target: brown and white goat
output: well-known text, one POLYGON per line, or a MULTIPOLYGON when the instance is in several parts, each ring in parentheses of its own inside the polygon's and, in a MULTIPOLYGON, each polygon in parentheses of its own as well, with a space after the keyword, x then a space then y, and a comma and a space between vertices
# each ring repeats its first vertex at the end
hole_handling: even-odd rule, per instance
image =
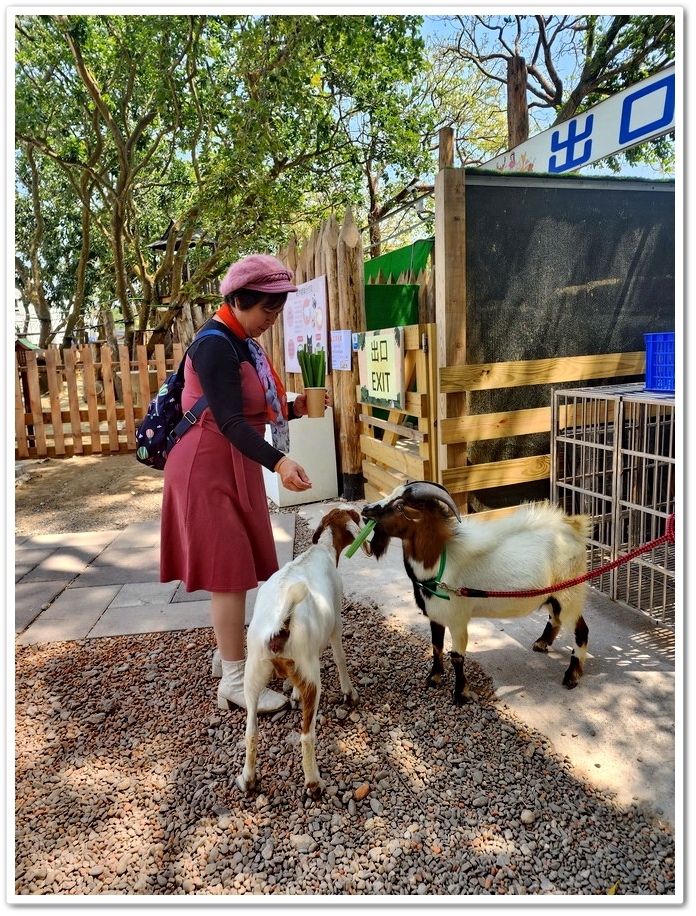
MULTIPOLYGON (((274 675, 289 679, 293 685, 293 698, 299 699, 302 711, 301 742, 304 781, 307 794, 315 799, 321 796, 325 783, 320 777, 316 759, 316 717, 321 690, 320 655, 330 642, 345 703, 356 703, 358 695, 350 680, 343 648, 341 611, 343 586, 337 567, 342 551, 354 541, 360 530, 360 514, 354 509, 336 508, 325 515, 313 535, 313 545, 259 586, 252 619, 248 628, 244 686, 247 713, 245 742, 246 756, 243 772, 237 777, 237 786, 246 793, 257 787, 256 768, 258 736, 257 709, 259 694, 274 675)), ((369 545, 362 544, 364 551, 369 554, 369 545)))
POLYGON ((451 659, 455 675, 454 703, 461 706, 470 696, 464 665, 469 622, 473 617, 489 618, 526 617, 543 604, 548 606, 549 618, 543 633, 531 648, 545 653, 563 626, 574 629, 575 645, 562 684, 570 689, 578 685, 587 651, 588 629, 583 616, 586 586, 584 582, 540 597, 485 597, 483 592, 533 591, 572 580, 586 573, 586 538, 589 534, 590 520, 587 516, 570 516, 548 503, 526 504, 507 516, 486 520, 461 515, 449 492, 442 486, 424 480, 397 487, 388 497, 362 507, 363 518, 376 520, 371 540, 371 553, 379 560, 393 537, 401 539, 405 569, 413 584, 416 603, 430 621, 433 652, 432 668, 425 684, 436 687, 444 674, 443 655, 445 627, 450 631, 452 643, 451 659), (464 587, 470 592, 465 596, 452 593, 464 587), (434 585, 436 580, 448 586, 452 592, 434 585))

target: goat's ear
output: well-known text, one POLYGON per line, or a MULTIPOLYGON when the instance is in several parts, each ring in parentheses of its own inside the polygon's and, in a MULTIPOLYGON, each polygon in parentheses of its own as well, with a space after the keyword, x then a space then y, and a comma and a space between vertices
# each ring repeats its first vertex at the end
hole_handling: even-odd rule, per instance
POLYGON ((353 508, 349 508, 347 511, 350 516, 359 528, 359 530, 362 524, 362 520, 359 512, 353 508))
POLYGON ((403 514, 409 521, 418 522, 422 519, 423 515, 422 511, 404 503, 402 510, 403 514))
POLYGON ((323 521, 319 525, 314 532, 312 536, 312 544, 316 544, 318 541, 320 536, 324 529, 323 521))

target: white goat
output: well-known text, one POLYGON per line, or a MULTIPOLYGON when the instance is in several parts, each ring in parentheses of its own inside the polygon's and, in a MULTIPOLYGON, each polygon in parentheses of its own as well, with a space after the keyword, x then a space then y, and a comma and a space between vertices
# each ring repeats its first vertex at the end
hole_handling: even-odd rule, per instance
MULTIPOLYGON (((258 735, 257 708, 259 695, 274 675, 289 679, 293 685, 293 698, 300 700, 302 712, 301 741, 304 780, 307 794, 315 799, 321 796, 325 783, 320 777, 315 754, 316 717, 321 690, 320 656, 330 641, 345 703, 356 703, 358 695, 350 680, 343 649, 341 612, 343 585, 337 568, 341 552, 355 540, 360 530, 360 514, 354 509, 332 509, 323 519, 313 535, 313 544, 303 553, 283 567, 260 586, 248 631, 244 686, 247 710, 246 731, 246 757, 243 771, 237 778, 237 785, 245 793, 257 787, 256 766, 258 735)), ((363 543, 363 550, 369 554, 369 545, 363 543)))
POLYGON ((370 544, 373 555, 378 559, 384 554, 392 537, 401 538, 405 569, 413 584, 416 603, 430 621, 433 650, 432 668, 425 684, 436 687, 444 674, 443 659, 444 631, 449 629, 452 642, 451 659, 455 675, 454 704, 461 705, 471 696, 463 666, 468 640, 468 625, 471 617, 498 618, 526 616, 545 603, 549 608, 549 618, 542 636, 533 644, 533 650, 546 652, 563 625, 574 629, 575 645, 562 685, 574 689, 581 675, 587 651, 588 628, 582 616, 585 598, 585 582, 542 596, 486 597, 485 592, 533 591, 576 579, 586 573, 586 539, 591 528, 588 516, 569 516, 548 503, 527 504, 509 515, 488 520, 460 516, 454 500, 444 487, 424 480, 397 487, 388 497, 363 507, 362 517, 376 522, 370 544), (469 590, 467 595, 454 594, 459 589, 469 590), (436 582, 444 583, 452 592, 437 586, 436 582))

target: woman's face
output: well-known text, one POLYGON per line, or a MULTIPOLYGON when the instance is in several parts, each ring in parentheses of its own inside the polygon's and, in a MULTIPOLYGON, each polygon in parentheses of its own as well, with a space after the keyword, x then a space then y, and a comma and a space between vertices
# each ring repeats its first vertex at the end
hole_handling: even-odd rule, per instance
POLYGON ((269 298, 266 296, 255 305, 249 309, 243 310, 237 306, 236 301, 233 309, 236 316, 242 326, 248 335, 253 338, 258 338, 275 323, 276 319, 282 314, 283 307, 273 309, 265 308, 269 298))

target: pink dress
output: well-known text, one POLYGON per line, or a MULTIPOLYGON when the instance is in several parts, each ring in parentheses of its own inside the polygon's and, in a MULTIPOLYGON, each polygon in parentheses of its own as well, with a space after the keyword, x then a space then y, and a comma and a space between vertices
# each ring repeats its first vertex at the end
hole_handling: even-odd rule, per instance
MULTIPOLYGON (((182 580, 188 591, 232 592, 252 589, 279 569, 261 464, 243 455, 220 431, 207 408, 199 420, 172 450, 165 465, 161 526, 160 581, 182 580)), ((264 392, 254 367, 244 361, 240 366, 244 416, 263 437, 265 429, 266 411, 264 392)), ((203 393, 197 375, 188 357, 185 366, 185 386, 182 402, 183 410, 189 409, 203 393)))

